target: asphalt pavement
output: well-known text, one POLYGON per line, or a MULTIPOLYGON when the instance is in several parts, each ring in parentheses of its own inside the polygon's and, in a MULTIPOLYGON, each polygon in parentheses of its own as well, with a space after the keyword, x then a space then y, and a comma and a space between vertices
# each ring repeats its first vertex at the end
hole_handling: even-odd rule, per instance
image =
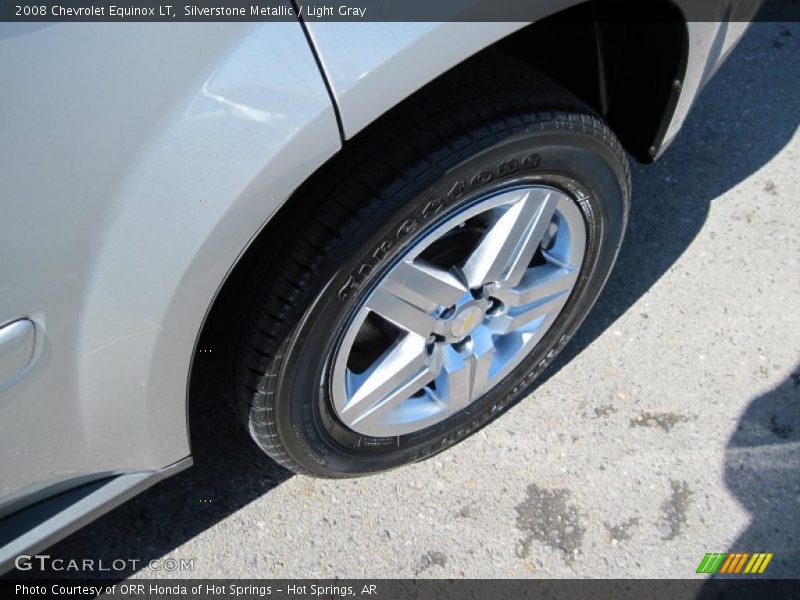
POLYGON ((432 460, 366 479, 327 481, 291 475, 262 456, 203 380, 191 417, 196 466, 135 498, 48 550, 53 558, 139 559, 140 565, 163 564, 165 558, 194 559, 194 570, 175 573, 146 567, 126 570, 132 577, 558 577, 692 577, 705 552, 773 552, 768 575, 800 577, 800 122, 800 23, 756 23, 698 100, 677 140, 655 166, 634 166, 634 199, 629 232, 608 287, 583 327, 529 398, 480 433, 432 460))

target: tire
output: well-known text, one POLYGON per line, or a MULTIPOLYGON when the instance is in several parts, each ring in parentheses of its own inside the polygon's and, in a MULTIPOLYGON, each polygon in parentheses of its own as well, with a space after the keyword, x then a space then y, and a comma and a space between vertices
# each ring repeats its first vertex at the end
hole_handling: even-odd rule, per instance
MULTIPOLYGON (((626 226, 630 189, 629 167, 623 149, 605 124, 579 102, 527 68, 502 58, 483 60, 435 82, 356 139, 296 193, 285 209, 271 223, 246 272, 236 285, 235 324, 229 332, 229 373, 237 412, 258 445, 278 463, 298 473, 326 477, 347 477, 374 473, 430 457, 473 434, 524 397, 534 381, 570 339, 594 303, 613 266, 626 226), (584 231, 573 218, 571 239, 583 239, 582 260, 565 303, 533 347, 513 355, 502 378, 454 414, 442 412, 433 423, 416 429, 399 418, 375 426, 376 435, 347 421, 334 401, 341 384, 334 380, 345 334, 365 305, 410 251, 479 202, 524 190, 562 194, 575 205, 584 231)), ((489 321, 490 304, 501 304, 484 291, 471 292, 483 304, 474 318, 460 309, 445 341, 433 334, 426 353, 460 351, 477 331, 460 339, 475 319, 489 321)), ((479 216, 487 231, 496 216, 479 216)), ((387 325, 381 320, 377 336, 386 335, 387 325)), ((413 396, 423 401, 427 388, 413 396)))

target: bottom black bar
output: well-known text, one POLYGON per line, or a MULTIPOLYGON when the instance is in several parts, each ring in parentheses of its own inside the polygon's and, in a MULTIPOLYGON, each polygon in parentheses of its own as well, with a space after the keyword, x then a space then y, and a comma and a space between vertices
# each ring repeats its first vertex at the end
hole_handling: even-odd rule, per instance
POLYGON ((107 580, 6 580, 0 581, 0 592, 9 593, 15 598, 138 599, 175 599, 192 598, 214 600, 262 598, 298 600, 352 598, 360 600, 512 600, 529 598, 566 599, 658 599, 678 600, 686 598, 710 599, 767 598, 778 600, 800 598, 800 580, 717 579, 705 580, 415 580, 280 580, 145 579, 119 581, 107 580))

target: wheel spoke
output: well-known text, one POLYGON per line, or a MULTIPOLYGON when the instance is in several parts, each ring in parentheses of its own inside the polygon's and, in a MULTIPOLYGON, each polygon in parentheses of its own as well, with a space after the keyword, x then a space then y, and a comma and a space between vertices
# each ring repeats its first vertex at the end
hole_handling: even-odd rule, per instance
POLYGON ((512 288, 518 284, 534 255, 552 219, 561 195, 555 191, 543 189, 528 191, 507 207, 501 215, 494 220, 464 264, 463 270, 471 289, 492 282, 502 282, 512 288))
POLYGON ((350 399, 342 410, 342 414, 355 423, 374 418, 403 402, 419 391, 427 384, 434 380, 441 369, 441 358, 438 352, 431 355, 427 353, 425 340, 417 336, 408 334, 398 341, 379 358, 362 374, 348 373, 348 384, 350 399))
POLYGON ((385 290, 400 299, 427 312, 432 312, 439 307, 448 307, 452 305, 463 295, 467 292, 467 288, 455 275, 450 272, 419 261, 412 262, 403 261, 394 268, 381 286, 385 290))
POLYGON ((547 264, 528 269, 521 280, 518 287, 511 289, 500 286, 496 289, 490 289, 489 294, 497 298, 510 307, 524 307, 545 298, 570 293, 577 279, 578 271, 570 268, 547 264))
POLYGON ((379 287, 368 300, 367 307, 371 310, 400 328, 419 337, 425 338, 432 333, 438 332, 441 327, 441 322, 425 311, 404 301, 379 287))
POLYGON ((433 333, 439 333, 443 324, 432 315, 439 307, 449 307, 465 294, 468 289, 452 273, 426 264, 404 261, 397 265, 375 291, 367 303, 367 307, 404 330, 426 337, 433 333))
POLYGON ((460 353, 451 348, 446 349, 443 368, 436 381, 437 391, 446 404, 448 412, 452 414, 460 410, 482 395, 486 391, 495 351, 490 335, 477 335, 473 341, 473 349, 466 354, 460 353))
POLYGON ((539 299, 525 306, 509 308, 506 314, 491 321, 492 332, 499 334, 505 334, 515 331, 537 329, 540 325, 539 321, 544 317, 560 311, 568 299, 568 293, 562 292, 539 299))

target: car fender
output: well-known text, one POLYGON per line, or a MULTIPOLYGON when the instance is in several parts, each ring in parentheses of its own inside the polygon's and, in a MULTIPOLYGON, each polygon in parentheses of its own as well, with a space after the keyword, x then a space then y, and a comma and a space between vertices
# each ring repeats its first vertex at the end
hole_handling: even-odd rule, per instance
POLYGON ((159 469, 189 456, 187 392, 191 360, 206 313, 229 270, 266 221, 299 184, 339 149, 341 141, 331 100, 300 23, 287 21, 276 23, 131 23, 96 25, 90 23, 6 24, 0 27, 0 74, 19 85, 6 87, 0 97, 0 110, 7 125, 0 148, 0 178, 3 182, 4 217, 0 222, 0 325, 28 316, 45 346, 38 364, 0 396, 0 453, 5 457, 0 474, 0 506, 18 506, 22 494, 32 500, 87 476, 159 469))

